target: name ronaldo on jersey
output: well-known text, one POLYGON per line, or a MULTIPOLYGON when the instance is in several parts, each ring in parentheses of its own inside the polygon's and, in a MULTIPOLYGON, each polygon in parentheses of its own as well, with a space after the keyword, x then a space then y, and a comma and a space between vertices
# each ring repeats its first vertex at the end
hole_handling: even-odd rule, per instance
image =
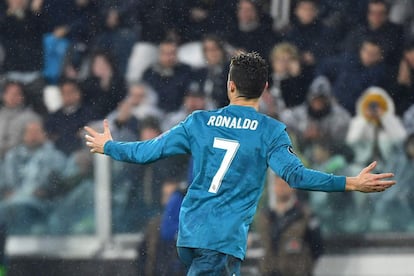
POLYGON ((217 116, 211 115, 213 116, 210 116, 206 126, 224 127, 232 129, 245 129, 256 130, 258 126, 258 121, 256 120, 252 120, 247 118, 231 117, 219 115, 217 116))

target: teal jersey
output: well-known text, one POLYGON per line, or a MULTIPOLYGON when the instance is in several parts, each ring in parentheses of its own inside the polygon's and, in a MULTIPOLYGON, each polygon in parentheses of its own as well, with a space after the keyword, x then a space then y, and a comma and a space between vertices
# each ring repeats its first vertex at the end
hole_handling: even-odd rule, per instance
POLYGON ((117 160, 139 163, 148 163, 168 156, 187 153, 192 155, 194 178, 183 201, 181 208, 177 246, 184 247, 211 249, 243 259, 245 255, 248 230, 254 216, 260 196, 263 190, 266 171, 269 167, 294 188, 319 191, 345 191, 345 177, 319 172, 305 168, 294 152, 284 124, 259 112, 250 107, 231 105, 218 110, 194 112, 178 125, 155 139, 141 142, 130 142, 126 143, 110 141, 105 144, 104 153, 117 160))

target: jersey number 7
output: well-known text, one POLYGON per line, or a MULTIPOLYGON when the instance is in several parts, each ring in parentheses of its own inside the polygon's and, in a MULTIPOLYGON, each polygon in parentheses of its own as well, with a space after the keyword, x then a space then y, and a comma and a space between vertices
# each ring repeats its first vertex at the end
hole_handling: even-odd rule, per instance
POLYGON ((213 147, 216 148, 226 150, 226 152, 220 166, 211 183, 209 190, 210 193, 217 193, 221 185, 222 181, 232 162, 238 150, 240 143, 235 140, 231 140, 220 138, 215 137, 214 140, 213 147))

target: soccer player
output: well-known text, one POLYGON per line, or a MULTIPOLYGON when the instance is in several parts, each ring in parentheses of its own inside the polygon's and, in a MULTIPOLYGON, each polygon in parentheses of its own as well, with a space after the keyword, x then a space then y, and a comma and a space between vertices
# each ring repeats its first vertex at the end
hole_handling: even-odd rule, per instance
POLYGON ((183 201, 181 209, 177 244, 179 257, 189 268, 188 275, 239 275, 241 262, 245 256, 248 230, 254 216, 259 198, 263 190, 265 174, 268 166, 293 188, 317 191, 335 192, 346 191, 377 192, 387 189, 397 182, 386 178, 394 177, 392 173, 372 174, 376 162, 363 169, 357 177, 337 176, 305 168, 294 152, 284 124, 258 112, 259 98, 266 87, 268 74, 265 60, 255 53, 242 53, 232 57, 227 87, 230 105, 214 111, 198 111, 191 114, 181 123, 155 139, 139 142, 117 142, 112 140, 107 121, 104 119, 104 133, 99 133, 89 127, 84 127, 88 133, 85 137, 87 145, 92 153, 103 153, 117 160, 144 164, 175 154, 191 154, 194 162, 193 169, 194 178, 183 201))

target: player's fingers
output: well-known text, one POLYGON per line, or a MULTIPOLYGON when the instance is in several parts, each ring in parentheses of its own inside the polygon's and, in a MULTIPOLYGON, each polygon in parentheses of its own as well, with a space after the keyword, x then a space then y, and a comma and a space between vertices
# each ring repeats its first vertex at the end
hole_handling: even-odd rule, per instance
POLYGON ((91 142, 86 142, 86 144, 88 147, 92 147, 95 145, 91 142))
POLYGON ((96 136, 100 134, 90 127, 86 126, 85 126, 84 128, 87 132, 93 136, 96 136))
POLYGON ((377 162, 375 161, 373 162, 369 165, 363 169, 362 168, 361 174, 368 173, 372 171, 376 166, 377 162))
POLYGON ((394 177, 394 174, 392 173, 380 173, 382 174, 377 174, 375 175, 375 179, 382 179, 394 177))
POLYGON ((108 134, 110 133, 109 124, 108 120, 106 119, 104 119, 103 124, 104 130, 104 134, 108 134))
POLYGON ((95 149, 93 148, 91 148, 90 151, 91 153, 95 153, 95 149))
POLYGON ((387 186, 391 186, 396 184, 396 181, 394 180, 380 180, 376 182, 376 186, 381 186, 379 185, 387 186))
POLYGON ((95 140, 95 138, 89 135, 85 135, 85 139, 90 142, 94 142, 95 140))

